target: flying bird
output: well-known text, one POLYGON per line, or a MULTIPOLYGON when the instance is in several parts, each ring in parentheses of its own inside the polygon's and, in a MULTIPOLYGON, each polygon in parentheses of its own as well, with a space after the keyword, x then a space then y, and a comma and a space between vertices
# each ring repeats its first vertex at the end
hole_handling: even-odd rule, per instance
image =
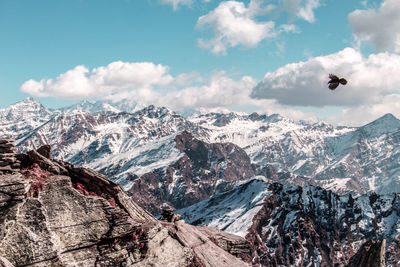
POLYGON ((339 83, 343 85, 345 85, 347 84, 347 80, 343 78, 341 78, 339 79, 336 75, 332 74, 329 74, 330 81, 328 82, 329 86, 329 89, 334 90, 338 87, 339 83))

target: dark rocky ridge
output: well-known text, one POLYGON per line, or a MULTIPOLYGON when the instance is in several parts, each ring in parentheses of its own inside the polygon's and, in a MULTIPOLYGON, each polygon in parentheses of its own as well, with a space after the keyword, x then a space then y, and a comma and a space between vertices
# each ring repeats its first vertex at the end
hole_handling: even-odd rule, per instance
POLYGON ((209 233, 201 228, 187 225, 182 221, 171 223, 166 227, 131 200, 121 187, 100 174, 88 169, 75 166, 65 162, 52 160, 49 156, 51 152, 49 147, 43 147, 36 151, 15 155, 20 162, 20 168, 6 174, 0 175, 0 263, 5 266, 161 266, 249 266, 244 262, 227 251, 242 251, 237 255, 248 260, 249 251, 244 244, 248 244, 245 240, 217 231, 231 246, 224 246, 215 241, 209 233))
POLYGON ((387 259, 389 266, 397 266, 400 259, 397 253, 392 254, 390 250, 395 250, 396 240, 400 238, 400 234, 396 226, 399 222, 400 214, 400 194, 381 196, 374 193, 356 198, 350 195, 340 196, 332 192, 316 187, 283 186, 275 183, 270 185, 271 195, 265 198, 262 208, 253 219, 253 223, 246 238, 252 243, 254 263, 259 263, 265 266, 277 266, 281 265, 290 266, 296 265, 303 266, 343 266, 347 264, 351 266, 386 266, 381 262, 387 259), (385 256, 386 242, 372 241, 386 239, 388 251, 385 256), (393 220, 392 226, 387 220, 393 220))
POLYGON ((178 161, 166 168, 160 168, 145 174, 134 181, 133 185, 129 191, 129 195, 147 210, 156 215, 161 213, 160 204, 167 202, 177 209, 186 207, 208 198, 217 192, 230 190, 239 181, 246 180, 255 175, 254 167, 251 163, 249 158, 243 149, 231 143, 206 143, 195 138, 191 133, 185 131, 175 137, 175 141, 177 149, 185 154, 178 161))
POLYGON ((350 195, 340 196, 330 191, 315 186, 286 186, 258 177, 245 182, 237 186, 233 190, 216 195, 211 198, 181 210, 177 211, 187 222, 197 225, 208 225, 217 226, 221 229, 243 235, 250 242, 252 250, 252 263, 257 266, 346 266, 354 255, 352 266, 380 266, 373 263, 380 262, 385 258, 387 266, 398 266, 400 259, 400 194, 393 194, 381 196, 373 193, 354 198, 350 195), (378 245, 377 240, 386 239, 386 252, 377 247, 384 249, 385 245, 378 245))
POLYGON ((378 240, 374 241, 372 240, 364 243, 356 254, 351 258, 347 267, 356 267, 360 266, 367 267, 385 267, 385 252, 386 240, 378 240))

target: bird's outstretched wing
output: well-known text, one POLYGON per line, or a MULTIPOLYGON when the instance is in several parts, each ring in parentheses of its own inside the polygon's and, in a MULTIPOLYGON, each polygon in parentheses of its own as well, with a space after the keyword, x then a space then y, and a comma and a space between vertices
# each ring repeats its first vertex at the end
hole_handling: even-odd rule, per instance
POLYGON ((337 88, 339 84, 339 82, 334 82, 329 84, 329 89, 333 90, 337 88))
POLYGON ((342 85, 346 85, 347 84, 347 80, 343 78, 342 77, 339 81, 342 85))
POLYGON ((336 75, 332 74, 329 74, 329 78, 332 80, 339 80, 339 79, 336 75))

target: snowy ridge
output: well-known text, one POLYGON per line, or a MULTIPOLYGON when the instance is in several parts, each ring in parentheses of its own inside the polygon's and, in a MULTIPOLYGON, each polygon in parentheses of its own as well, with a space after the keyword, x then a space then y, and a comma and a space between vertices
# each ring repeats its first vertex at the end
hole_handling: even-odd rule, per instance
POLYGON ((40 126, 45 123, 52 117, 53 113, 32 98, 30 97, 26 99, 18 102, 3 109, 0 109, 0 138, 14 137, 16 139, 22 138, 31 132, 36 128, 40 126))
MULTIPOLYGON (((160 139, 168 136, 172 137, 185 130, 207 143, 233 143, 244 149, 251 159, 258 167, 271 166, 278 172, 285 172, 304 177, 301 184, 315 184, 342 193, 353 191, 356 195, 371 191, 381 193, 400 192, 400 122, 393 115, 388 114, 362 127, 357 128, 333 126, 323 122, 309 123, 287 119, 277 114, 267 115, 228 112, 220 113, 196 113, 189 118, 185 118, 168 109, 151 106, 139 109, 138 105, 123 101, 118 103, 87 101, 62 109, 50 111, 33 99, 29 98, 16 104, 0 110, 0 115, 3 119, 0 128, 0 135, 5 137, 12 136, 16 138, 20 150, 32 149, 43 144, 51 144, 55 158, 71 161, 78 165, 91 166, 100 171, 100 165, 93 163, 100 158, 102 162, 109 162, 108 166, 119 166, 123 161, 114 154, 121 153, 127 156, 137 154, 135 150, 142 151, 144 143, 152 147, 163 144, 160 139)), ((143 173, 137 170, 121 166, 105 173, 122 184, 129 184, 129 180, 143 173)), ((149 171, 156 166, 149 163, 149 171)))
MULTIPOLYGON (((255 178, 237 186, 232 190, 178 211, 189 224, 215 226, 228 232, 244 236, 253 243, 254 250, 260 251, 255 262, 266 265, 305 266, 312 264, 328 266, 344 265, 366 240, 377 240, 386 239, 388 251, 397 245, 397 241, 400 237, 400 194, 391 194, 380 196, 374 193, 363 195, 354 199, 351 195, 340 196, 327 190, 316 187, 283 186, 277 183, 272 184, 265 179, 255 178)), ((390 253, 386 254, 388 266, 399 261, 396 254, 390 253)))
POLYGON ((346 185, 351 177, 352 190, 358 194, 373 190, 381 193, 400 192, 400 148, 399 144, 400 136, 400 121, 390 114, 384 116, 365 126, 357 128, 349 127, 337 127, 321 122, 310 124, 287 119, 275 114, 268 116, 254 113, 250 115, 241 115, 233 113, 223 114, 210 113, 212 114, 196 114, 189 119, 210 131, 208 142, 231 142, 243 148, 254 162, 260 166, 271 165, 278 171, 289 172, 320 181, 327 180, 319 185, 334 190, 343 191, 342 184, 346 185), (335 187, 329 180, 333 179, 337 182, 335 187))
POLYGON ((218 194, 209 199, 205 200, 194 205, 177 211, 177 213, 181 214, 185 220, 185 221, 195 225, 205 225, 219 228, 221 230, 241 236, 245 237, 252 224, 252 220, 262 207, 262 205, 264 198, 271 195, 271 191, 268 189, 269 185, 263 176, 253 178, 249 181, 238 183, 241 184, 230 191, 218 194))

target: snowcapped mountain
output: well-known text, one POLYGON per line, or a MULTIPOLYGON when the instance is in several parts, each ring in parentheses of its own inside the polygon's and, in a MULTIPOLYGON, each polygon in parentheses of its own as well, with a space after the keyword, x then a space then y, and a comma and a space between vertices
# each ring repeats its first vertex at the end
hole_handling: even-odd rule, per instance
POLYGON ((338 192, 345 191, 349 183, 358 194, 372 190, 381 193, 400 192, 400 156, 399 151, 400 121, 392 115, 388 114, 362 127, 357 128, 340 126, 336 127, 323 122, 313 123, 299 122, 288 119, 275 114, 269 116, 256 114, 244 115, 234 113, 222 114, 213 113, 209 114, 196 114, 189 119, 207 129, 209 133, 208 142, 231 142, 240 146, 247 152, 253 162, 261 166, 271 165, 279 172, 288 172, 320 181, 321 186, 338 192))
POLYGON ((149 106, 134 113, 122 112, 118 113, 108 112, 98 112, 94 113, 86 112, 80 107, 74 110, 70 107, 68 112, 55 112, 50 119, 21 138, 17 142, 18 149, 21 151, 33 149, 45 144, 51 145, 53 149, 53 157, 67 160, 75 164, 95 169, 110 177, 129 189, 133 177, 140 176, 157 168, 176 162, 181 154, 175 147, 174 136, 187 129, 199 135, 206 135, 201 129, 184 118, 165 108, 157 108, 153 106, 149 106))
POLYGON ((46 108, 38 102, 32 98, 28 97, 27 99, 18 102, 3 109, 0 109, 0 135, 4 137, 13 137, 18 139, 28 134, 34 130, 48 121, 52 116, 53 112, 46 108))
POLYGON ((77 104, 76 104, 66 107, 54 110, 55 112, 60 113, 66 114, 83 113, 96 113, 100 112, 105 113, 118 113, 123 111, 119 109, 115 106, 107 102, 102 101, 84 100, 77 104))
POLYGON ((208 198, 216 193, 226 191, 232 188, 237 182, 249 179, 250 177, 254 176, 254 167, 246 153, 239 147, 231 143, 214 143, 210 144, 197 139, 190 133, 185 131, 174 137, 175 145, 168 148, 172 151, 178 150, 179 154, 175 161, 165 165, 160 164, 157 168, 150 172, 143 175, 133 181, 133 185, 128 192, 132 197, 141 203, 148 210, 154 214, 160 214, 161 210, 160 207, 163 202, 167 202, 178 208, 186 207, 208 198))
POLYGON ((151 106, 140 109, 137 105, 122 101, 118 103, 87 101, 65 108, 51 111, 29 98, 16 104, 0 110, 0 115, 3 119, 0 128, 0 136, 15 136, 20 150, 30 149, 45 144, 52 145, 55 158, 62 159, 97 170, 117 181, 128 189, 136 178, 160 168, 166 169, 172 164, 176 163, 184 154, 176 148, 175 137, 185 131, 189 132, 196 138, 208 144, 217 143, 233 143, 244 150, 254 165, 254 173, 285 184, 300 185, 317 185, 341 193, 353 192, 360 194, 373 190, 379 193, 400 192, 399 120, 389 114, 367 125, 357 128, 331 125, 323 122, 311 123, 290 120, 277 114, 267 115, 235 113, 196 113, 187 119, 167 109, 151 106), (268 174, 267 169, 275 170, 268 174))
POLYGON ((0 110, 1 121, 0 132, 1 137, 15 137, 18 151, 26 151, 47 144, 51 145, 54 158, 97 170, 125 187, 132 198, 154 214, 159 214, 161 203, 166 202, 177 208, 187 208, 180 211, 188 222, 211 225, 246 237, 253 245, 254 262, 272 266, 285 265, 318 266, 323 263, 328 266, 345 265, 366 240, 387 238, 388 263, 400 261, 399 213, 399 194, 382 194, 393 192, 400 193, 400 145, 400 121, 393 116, 388 114, 364 126, 357 128, 331 125, 323 122, 313 123, 291 120, 276 114, 268 115, 233 113, 196 113, 187 119, 166 108, 150 106, 139 109, 126 103, 118 105, 107 102, 84 102, 60 110, 48 110, 33 99, 29 98, 16 104, 0 110), (355 195, 345 195, 350 192, 355 195))
POLYGON ((178 211, 187 222, 192 224, 214 226, 231 233, 244 236, 253 244, 253 263, 265 266, 337 266, 344 266, 366 240, 386 240, 387 251, 386 258, 387 266, 397 266, 400 259, 400 254, 394 251, 400 248, 400 194, 379 195, 372 193, 354 198, 350 195, 341 196, 318 187, 308 186, 304 187, 294 186, 286 186, 276 183, 271 183, 263 177, 256 177, 238 185, 230 191, 218 194, 208 199, 178 211))

